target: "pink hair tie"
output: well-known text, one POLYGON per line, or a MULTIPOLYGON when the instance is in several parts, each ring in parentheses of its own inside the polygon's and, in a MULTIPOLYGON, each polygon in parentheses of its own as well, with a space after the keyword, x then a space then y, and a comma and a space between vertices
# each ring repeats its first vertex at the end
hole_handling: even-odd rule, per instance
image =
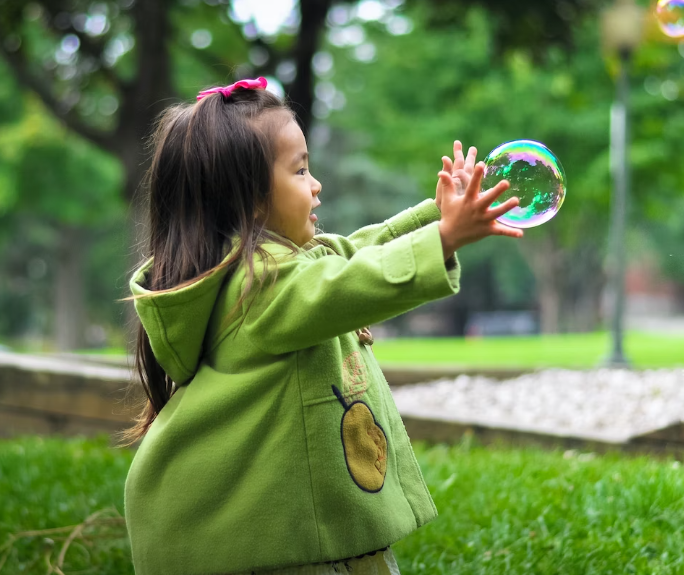
POLYGON ((234 89, 239 87, 247 89, 265 89, 267 85, 267 81, 263 76, 256 79, 249 79, 241 80, 225 87, 217 87, 199 92, 197 99, 198 101, 207 96, 214 93, 219 93, 226 97, 230 95, 234 89))

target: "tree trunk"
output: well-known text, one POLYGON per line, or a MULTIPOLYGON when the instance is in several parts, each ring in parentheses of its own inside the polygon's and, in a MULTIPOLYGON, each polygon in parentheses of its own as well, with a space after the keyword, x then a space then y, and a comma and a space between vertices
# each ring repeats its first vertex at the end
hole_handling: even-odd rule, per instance
POLYGON ((84 233, 80 228, 63 225, 59 227, 59 244, 57 250, 57 265, 55 281, 54 304, 54 334, 57 351, 71 351, 82 347, 85 317, 83 260, 84 254, 84 233))
POLYGON ((568 318, 571 320, 570 327, 572 331, 581 332, 590 332, 595 330, 600 319, 601 295, 602 295, 604 282, 596 282, 588 286, 582 291, 581 298, 577 301, 568 318))
MULTIPOLYGON (((124 194, 129 206, 128 215, 129 242, 127 252, 128 267, 127 280, 146 256, 148 245, 148 221, 146 192, 141 186, 144 174, 150 161, 143 147, 156 118, 165 107, 175 102, 167 97, 174 92, 171 86, 170 57, 167 44, 169 40, 169 3, 164 0, 146 0, 135 3, 132 10, 134 16, 138 46, 138 67, 137 80, 123 88, 123 101, 120 113, 120 121, 116 134, 116 144, 117 154, 123 164, 126 176, 124 194)), ((125 303, 124 321, 129 353, 133 353, 135 349, 138 319, 131 301, 125 303)), ((130 295, 126 281, 123 297, 130 295)))
POLYGON ((605 275, 602 269, 602 248, 588 237, 571 248, 561 248, 554 231, 528 230, 528 235, 518 244, 535 277, 540 311, 540 326, 542 333, 556 333, 562 331, 593 331, 600 318, 600 310, 601 296, 605 282, 605 275))
POLYGON ((600 319, 601 298, 605 284, 605 274, 603 270, 603 251, 600 246, 589 241, 571 251, 566 260, 574 263, 564 276, 564 303, 561 313, 565 327, 569 330, 582 332, 593 331, 600 319))
POLYGON ((551 277, 546 277, 540 282, 538 282, 538 289, 540 309, 540 330, 542 334, 558 333, 560 330, 560 317, 561 301, 558 287, 551 277))
POLYGON ((518 244, 535 277, 539 302, 540 320, 540 329, 543 334, 560 332, 560 319, 562 295, 563 252, 557 247, 555 238, 549 233, 532 238, 526 239, 518 244))
POLYGON ((311 65, 312 59, 319 45, 319 37, 325 25, 325 19, 332 0, 300 0, 300 26, 295 53, 297 76, 292 86, 289 96, 293 103, 301 128, 307 135, 311 125, 311 114, 314 92, 314 80, 311 65))

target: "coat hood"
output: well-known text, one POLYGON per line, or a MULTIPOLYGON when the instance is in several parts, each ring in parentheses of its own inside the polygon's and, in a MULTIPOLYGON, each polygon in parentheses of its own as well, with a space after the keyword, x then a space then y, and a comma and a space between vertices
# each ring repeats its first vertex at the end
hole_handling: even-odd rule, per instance
MULTIPOLYGON (((132 295, 139 296, 134 301, 135 309, 149 338, 151 347, 157 361, 174 383, 182 385, 192 379, 198 369, 205 344, 206 335, 210 320, 222 287, 228 275, 236 272, 236 267, 231 265, 218 268, 211 274, 188 286, 163 293, 146 289, 148 274, 152 270, 153 258, 149 258, 133 275, 129 284, 132 295)), ((299 247, 288 239, 271 232, 282 243, 266 242, 262 246, 272 255, 285 255, 299 251, 299 247), (291 247, 284 247, 283 243, 291 247)), ((233 238, 232 248, 223 261, 230 259, 239 248, 240 242, 239 238, 233 238)))
POLYGON ((188 286, 170 292, 160 293, 146 289, 148 273, 152 270, 153 259, 150 259, 136 271, 130 281, 130 288, 133 295, 142 296, 134 300, 135 309, 149 338, 152 350, 159 364, 170 378, 178 385, 182 385, 192 378, 197 370, 202 353, 205 336, 211 315, 224 280, 233 266, 227 266, 218 269, 208 276, 188 286))

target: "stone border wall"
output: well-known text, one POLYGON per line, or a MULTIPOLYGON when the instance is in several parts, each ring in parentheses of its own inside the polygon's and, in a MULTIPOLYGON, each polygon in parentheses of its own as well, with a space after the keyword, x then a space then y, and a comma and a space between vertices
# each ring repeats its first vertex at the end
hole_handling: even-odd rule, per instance
POLYGON ((137 410, 134 405, 139 396, 127 394, 131 373, 128 369, 74 361, 67 359, 0 352, 0 435, 5 436, 29 433, 56 433, 68 435, 78 434, 113 433, 129 426, 137 410))
MULTIPOLYGON (((66 355, 39 356, 0 352, 0 436, 35 433, 72 435, 77 434, 115 433, 130 426, 141 405, 142 395, 140 389, 128 390, 132 375, 128 359, 118 358, 66 355)), ((678 424, 621 442, 613 442, 532 432, 523 429, 499 428, 495 426, 442 420, 421 415, 403 413, 402 418, 411 439, 432 442, 456 443, 467 437, 473 437, 482 444, 532 445, 603 452, 620 450, 643 453, 666 453, 684 456, 684 425, 678 424)), ((522 374, 522 370, 493 370, 488 372, 436 366, 426 367, 408 367, 394 364, 381 366, 390 385, 396 386, 429 381, 445 377, 454 378, 461 374, 479 374, 498 379, 512 378, 522 374)))
POLYGON ((411 439, 431 443, 457 443, 472 437, 479 443, 485 445, 504 445, 516 447, 531 446, 568 449, 605 453, 621 451, 642 454, 673 455, 679 459, 684 457, 684 425, 678 424, 651 433, 633 437, 624 442, 616 443, 575 437, 537 433, 520 429, 488 427, 480 425, 420 417, 402 414, 402 420, 411 439))

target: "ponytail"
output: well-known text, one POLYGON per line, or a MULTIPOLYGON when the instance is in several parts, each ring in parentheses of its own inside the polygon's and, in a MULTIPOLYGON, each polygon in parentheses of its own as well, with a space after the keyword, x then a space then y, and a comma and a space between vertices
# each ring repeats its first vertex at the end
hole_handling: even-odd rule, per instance
POLYGON ((135 358, 135 369, 147 398, 141 413, 136 417, 134 426, 119 433, 120 446, 129 446, 145 435, 157 415, 170 399, 174 390, 174 384, 158 363, 153 353, 148 336, 143 326, 139 322, 135 358))

